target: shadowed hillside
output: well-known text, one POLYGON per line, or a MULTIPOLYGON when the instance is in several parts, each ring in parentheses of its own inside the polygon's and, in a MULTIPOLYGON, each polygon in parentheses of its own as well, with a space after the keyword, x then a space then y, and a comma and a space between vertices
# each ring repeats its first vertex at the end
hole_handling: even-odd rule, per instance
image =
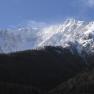
MULTIPOLYGON (((66 81, 72 77, 76 76, 79 73, 83 70, 84 70, 86 66, 84 60, 76 53, 72 53, 68 48, 56 47, 47 46, 42 49, 38 50, 31 50, 19 52, 7 54, 0 54, 0 82, 3 83, 4 83, 4 87, 8 87, 12 84, 13 85, 12 88, 15 87, 16 83, 18 86, 20 91, 20 87, 23 89, 22 87, 25 86, 31 88, 31 92, 36 92, 33 94, 41 94, 43 93, 41 92, 45 92, 54 88, 61 83, 65 81, 66 81), (41 93, 39 93, 40 91, 41 93), (9 84, 6 84, 7 83, 9 84)), ((2 84, 0 84, 0 87, 2 87, 2 84)), ((32 94, 30 93, 25 93, 28 94, 32 94)), ((22 92, 18 93, 21 94, 21 93, 22 92)), ((14 90, 15 92, 15 89, 14 90)))
POLYGON ((48 94, 94 94, 94 69, 90 69, 86 70, 80 73, 76 76, 74 78, 70 78, 70 79, 62 83, 52 90, 48 92, 50 93, 48 94))

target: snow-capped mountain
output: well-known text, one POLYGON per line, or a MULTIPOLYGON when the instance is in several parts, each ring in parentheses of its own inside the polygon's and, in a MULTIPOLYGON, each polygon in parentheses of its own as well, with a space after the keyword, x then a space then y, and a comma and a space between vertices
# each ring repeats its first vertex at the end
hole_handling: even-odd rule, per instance
POLYGON ((19 51, 30 49, 32 49, 45 46, 61 46, 63 47, 74 46, 77 50, 79 54, 82 54, 83 52, 84 51, 88 53, 94 52, 94 22, 88 22, 80 21, 73 19, 68 19, 62 23, 58 24, 48 25, 47 24, 31 22, 25 25, 18 27, 14 29, 12 29, 0 30, 0 51, 1 53, 5 53, 19 51))

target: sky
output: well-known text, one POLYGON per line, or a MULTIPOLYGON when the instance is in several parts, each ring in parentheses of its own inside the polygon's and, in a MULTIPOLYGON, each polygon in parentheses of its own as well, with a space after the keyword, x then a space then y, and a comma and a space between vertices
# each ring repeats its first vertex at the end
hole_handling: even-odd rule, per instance
POLYGON ((64 20, 68 18, 74 18, 80 20, 89 21, 94 20, 94 0, 0 0, 0 28, 5 28, 13 25, 14 26, 18 24, 23 23, 23 22, 31 20, 41 22, 48 22, 46 23, 55 22, 59 22, 64 20))

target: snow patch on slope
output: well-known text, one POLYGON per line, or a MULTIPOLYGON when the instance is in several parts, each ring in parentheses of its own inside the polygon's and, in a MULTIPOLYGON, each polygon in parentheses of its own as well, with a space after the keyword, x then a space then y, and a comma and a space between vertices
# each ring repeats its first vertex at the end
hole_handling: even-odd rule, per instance
POLYGON ((59 24, 48 25, 43 23, 30 22, 27 24, 21 26, 17 28, 13 29, 0 30, 0 52, 6 53, 11 52, 20 51, 30 49, 34 49, 38 47, 49 46, 59 46, 66 47, 70 46, 75 48, 78 52, 79 54, 83 54, 83 52, 90 53, 94 53, 94 22, 90 22, 78 21, 74 19, 68 19, 64 22, 59 24))

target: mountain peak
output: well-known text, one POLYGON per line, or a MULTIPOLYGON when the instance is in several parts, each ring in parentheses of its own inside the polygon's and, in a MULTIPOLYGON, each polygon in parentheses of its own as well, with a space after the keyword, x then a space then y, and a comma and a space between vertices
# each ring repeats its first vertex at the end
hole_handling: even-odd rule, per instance
POLYGON ((18 29, 13 29, 5 30, 8 32, 6 32, 2 30, 0 32, 0 44, 1 42, 0 49, 1 49, 0 52, 4 52, 4 53, 17 51, 30 49, 34 49, 38 47, 49 46, 59 46, 66 47, 72 45, 77 49, 79 54, 82 54, 83 49, 86 53, 93 53, 94 51, 94 21, 90 22, 80 21, 73 19, 68 19, 64 21, 62 25, 62 23, 58 24, 47 25, 43 23, 39 23, 32 21, 17 28, 18 29), (4 34, 1 32, 5 32, 4 34))

